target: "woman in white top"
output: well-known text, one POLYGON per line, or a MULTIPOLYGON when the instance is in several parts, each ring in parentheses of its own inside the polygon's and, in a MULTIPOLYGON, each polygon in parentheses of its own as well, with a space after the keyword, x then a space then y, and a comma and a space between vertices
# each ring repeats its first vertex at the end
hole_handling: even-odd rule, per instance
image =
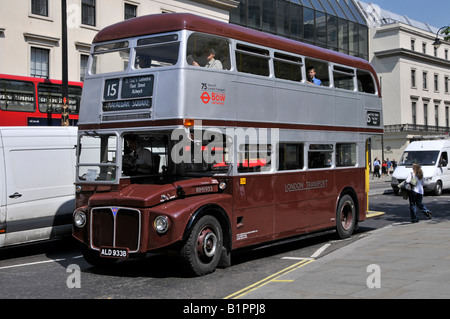
POLYGON ((422 202, 424 193, 423 184, 423 172, 419 164, 415 163, 413 166, 413 172, 407 177, 406 182, 411 184, 411 190, 409 193, 409 199, 411 219, 412 224, 418 222, 417 212, 417 208, 421 210, 428 218, 432 218, 432 213, 426 208, 422 202))

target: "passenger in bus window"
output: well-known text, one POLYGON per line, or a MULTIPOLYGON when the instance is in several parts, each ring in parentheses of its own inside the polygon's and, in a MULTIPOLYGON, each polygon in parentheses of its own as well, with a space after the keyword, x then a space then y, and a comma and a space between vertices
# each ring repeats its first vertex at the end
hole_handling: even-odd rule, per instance
POLYGON ((131 151, 130 155, 125 155, 123 160, 124 166, 128 173, 136 173, 140 174, 144 173, 151 173, 153 168, 153 155, 151 151, 139 145, 138 138, 136 135, 130 135, 126 137, 126 141, 127 145, 131 151))
MULTIPOLYGON (((204 57, 205 55, 207 61, 205 67, 206 68, 214 69, 223 70, 223 68, 222 63, 218 60, 215 59, 216 52, 215 51, 213 48, 206 48, 204 51, 204 57)), ((196 66, 200 66, 200 65, 197 61, 193 61, 192 64, 192 65, 196 66)))
POLYGON ((316 68, 314 67, 310 67, 308 70, 307 82, 311 84, 319 85, 319 87, 322 83, 321 80, 317 79, 316 76, 316 68))
POLYGON ((141 55, 136 58, 136 67, 140 69, 150 68, 151 66, 151 59, 147 56, 141 55))

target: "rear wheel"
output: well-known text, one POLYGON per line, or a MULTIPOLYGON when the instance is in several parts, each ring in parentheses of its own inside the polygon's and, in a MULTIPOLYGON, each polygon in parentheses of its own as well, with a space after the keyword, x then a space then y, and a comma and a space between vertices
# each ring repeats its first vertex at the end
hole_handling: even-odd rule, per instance
POLYGON ((340 238, 344 239, 345 238, 349 238, 352 234, 354 230, 356 225, 357 217, 356 209, 353 198, 349 195, 343 195, 339 201, 337 210, 336 223, 337 232, 340 238))
POLYGON ((217 266, 221 256, 223 241, 223 232, 220 224, 215 217, 208 215, 202 217, 195 225, 190 232, 188 238, 181 249, 180 254, 185 268, 189 274, 200 276, 213 272, 217 266))

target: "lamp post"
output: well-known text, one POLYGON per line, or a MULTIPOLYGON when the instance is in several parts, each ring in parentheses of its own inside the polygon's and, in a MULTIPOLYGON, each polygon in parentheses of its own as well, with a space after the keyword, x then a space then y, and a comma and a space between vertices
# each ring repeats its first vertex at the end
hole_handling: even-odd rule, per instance
POLYGON ((68 60, 67 29, 67 5, 66 0, 61 0, 61 9, 62 9, 61 13, 62 35, 62 100, 63 102, 61 118, 62 126, 69 126, 69 121, 68 106, 69 102, 68 91, 68 60))
POLYGON ((435 40, 433 44, 433 46, 437 49, 439 48, 442 43, 443 42, 439 39, 439 35, 441 31, 445 29, 450 28, 450 26, 446 26, 442 27, 437 31, 435 40))

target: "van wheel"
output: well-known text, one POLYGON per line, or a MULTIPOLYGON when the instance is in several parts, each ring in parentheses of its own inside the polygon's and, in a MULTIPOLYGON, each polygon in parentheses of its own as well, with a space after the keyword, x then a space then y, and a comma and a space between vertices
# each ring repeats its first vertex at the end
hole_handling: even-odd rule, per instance
POLYGON ((180 254, 184 268, 190 274, 200 276, 213 272, 217 266, 221 256, 223 240, 223 232, 219 222, 212 216, 208 215, 202 217, 195 225, 189 234, 188 238, 181 249, 180 254))
POLYGON ((339 201, 336 216, 336 227, 338 235, 342 239, 349 238, 352 234, 355 228, 357 216, 356 209, 353 199, 350 195, 343 195, 339 201))
POLYGON ((437 181, 436 185, 433 191, 435 196, 441 196, 442 194, 442 183, 441 181, 437 181))

